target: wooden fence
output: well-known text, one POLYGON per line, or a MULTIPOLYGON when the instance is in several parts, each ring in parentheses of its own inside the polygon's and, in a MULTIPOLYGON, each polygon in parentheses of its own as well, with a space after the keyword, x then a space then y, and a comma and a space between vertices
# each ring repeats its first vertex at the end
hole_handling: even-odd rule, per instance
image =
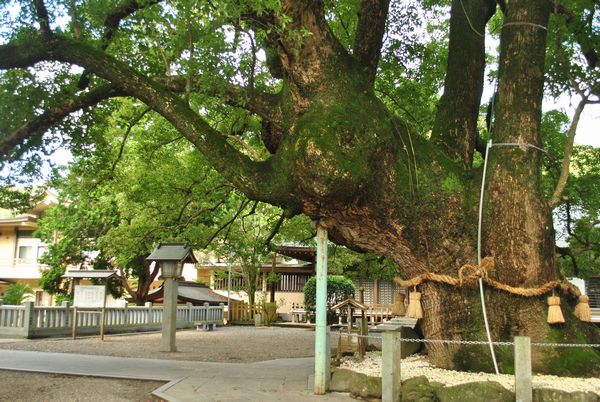
MULTIPOLYGON (((392 311, 393 305, 389 304, 371 304, 366 312, 366 316, 368 321, 373 325, 377 323, 380 323, 392 318, 392 311)), ((360 312, 357 313, 360 315, 360 312)))
POLYGON ((249 304, 241 302, 231 302, 231 324, 254 324, 255 315, 260 313, 264 320, 264 306, 261 304, 249 304))
MULTIPOLYGON (((27 302, 20 306, 0 306, 0 336, 33 338, 37 337, 58 336, 67 336, 71 334, 73 322, 73 308, 67 301, 62 306, 54 307, 34 307, 33 302, 27 302)), ((110 333, 159 330, 162 326, 163 310, 162 306, 154 306, 151 302, 142 307, 106 307, 105 312, 105 332, 110 333)), ((212 306, 205 304, 201 306, 194 306, 189 302, 186 306, 177 306, 177 328, 193 328, 195 323, 210 324, 223 324, 224 312, 224 305, 212 306)), ((97 313, 102 309, 89 309, 77 308, 77 334, 95 334, 99 333, 101 315, 97 313)))

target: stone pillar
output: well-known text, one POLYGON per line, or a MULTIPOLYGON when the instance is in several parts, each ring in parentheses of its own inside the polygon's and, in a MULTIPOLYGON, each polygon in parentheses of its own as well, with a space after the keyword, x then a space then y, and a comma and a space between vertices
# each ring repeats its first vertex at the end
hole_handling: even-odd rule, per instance
POLYGON ((262 324, 261 315, 260 313, 256 313, 255 315, 254 313, 254 323, 256 327, 260 327, 262 324))
POLYGON ((514 351, 515 373, 515 386, 516 402, 532 402, 532 377, 531 354, 531 343, 529 337, 521 336, 516 336, 514 339, 514 351))
POLYGON ((176 343, 176 329, 177 307, 177 293, 178 284, 175 278, 169 277, 164 279, 163 311, 162 335, 160 352, 177 352, 176 343))
POLYGON ((147 310, 147 324, 149 325, 153 324, 153 303, 151 302, 145 302, 144 306, 147 310))
POLYGON ((61 306, 64 310, 63 314, 61 314, 60 326, 63 327, 69 328, 71 324, 71 320, 70 303, 69 301, 63 301, 61 305, 61 306))
POLYGON ((401 362, 401 335, 400 331, 387 331, 382 333, 382 402, 399 402, 401 394, 401 370, 400 366, 401 362))
POLYGON ((33 319, 34 311, 33 313, 34 306, 34 302, 30 301, 23 302, 25 309, 24 308, 23 325, 23 331, 26 338, 30 338, 32 335, 33 323, 33 319))
MULTIPOLYGON (((195 321, 193 315, 193 305, 191 302, 187 302, 186 305, 188 308, 187 312, 188 312, 187 322, 185 326, 187 328, 189 324, 189 326, 193 326, 193 322, 195 321)), ((207 308, 208 303, 205 303, 205 308, 207 308)))
POLYGON ((224 325, 225 322, 224 317, 225 317, 224 314, 224 303, 219 303, 220 310, 221 312, 221 316, 222 324, 224 325))

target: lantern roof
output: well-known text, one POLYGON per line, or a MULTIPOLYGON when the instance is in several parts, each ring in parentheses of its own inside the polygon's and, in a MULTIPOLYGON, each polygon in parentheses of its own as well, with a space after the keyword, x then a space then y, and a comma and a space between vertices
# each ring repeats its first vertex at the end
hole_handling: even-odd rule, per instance
POLYGON ((191 246, 186 243, 159 243, 149 256, 145 258, 148 261, 155 261, 157 262, 166 261, 182 263, 196 263, 197 261, 193 253, 191 246))

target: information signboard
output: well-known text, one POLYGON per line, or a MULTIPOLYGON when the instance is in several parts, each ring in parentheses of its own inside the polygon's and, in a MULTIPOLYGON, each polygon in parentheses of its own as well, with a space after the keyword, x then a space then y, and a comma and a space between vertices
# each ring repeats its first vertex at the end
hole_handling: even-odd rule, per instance
POLYGON ((87 308, 102 308, 105 306, 106 288, 104 285, 75 285, 74 300, 74 306, 78 307, 87 308))

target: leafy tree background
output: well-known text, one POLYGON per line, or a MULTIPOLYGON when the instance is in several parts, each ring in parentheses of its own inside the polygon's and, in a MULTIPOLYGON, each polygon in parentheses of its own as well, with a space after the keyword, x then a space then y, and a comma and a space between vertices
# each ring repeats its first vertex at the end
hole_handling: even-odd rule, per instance
MULTIPOLYGON (((460 266, 476 260, 475 215, 485 141, 529 143, 549 150, 543 153, 523 147, 492 152, 484 212, 483 253, 495 256, 495 278, 514 286, 529 287, 558 278, 551 210, 568 235, 567 246, 557 249, 574 273, 592 274, 594 266, 598 210, 586 184, 595 179, 595 157, 571 146, 580 111, 598 102, 600 36, 597 3, 585 0, 567 0, 549 6, 546 0, 497 2, 484 0, 422 1, 258 1, 230 2, 138 3, 124 10, 111 3, 83 2, 59 6, 40 2, 10 10, 3 4, 3 43, 0 47, 0 112, 3 116, 0 144, 9 185, 31 178, 53 149, 69 147, 81 169, 95 173, 83 187, 89 192, 114 173, 117 177, 106 194, 116 205, 118 224, 108 229, 101 255, 110 263, 134 271, 144 241, 168 227, 173 237, 202 244, 226 244, 231 218, 250 205, 244 198, 275 205, 286 220, 302 212, 326 227, 333 242, 359 251, 382 255, 395 262, 402 275, 414 276, 425 271, 454 274, 460 266), (198 205, 200 196, 184 177, 202 181, 209 165, 231 183, 234 203, 212 211, 206 222, 199 222, 190 214, 217 204, 198 205), (570 91, 577 106, 570 125, 554 113, 539 127, 544 91, 548 98, 570 91), (203 161, 192 170, 188 163, 174 164, 166 179, 145 179, 140 165, 158 172, 165 158, 186 161, 188 156, 203 161), (498 89, 489 105, 482 105, 481 92, 486 80, 498 89), (163 190, 173 193, 166 204, 163 190), (192 156, 192 145, 203 157, 192 156), (145 137, 133 140, 138 129, 145 137)), ((598 331, 578 322, 560 331, 545 323, 543 298, 526 301, 492 292, 487 293, 495 338, 522 331, 537 340, 597 343, 598 331)), ((423 334, 481 338, 483 331, 476 293, 424 285, 428 313, 423 321, 423 334), (462 305, 461 313, 449 313, 443 306, 462 305)), ((448 368, 472 368, 471 351, 451 345, 427 345, 435 363, 448 368)), ((586 362, 570 364, 565 370, 600 372, 600 356, 590 349, 586 362)), ((348 261, 371 274, 388 275, 371 267, 372 258, 347 255, 348 261)), ((542 370, 564 360, 557 352, 539 360, 542 370)), ((75 185, 83 174, 70 176, 75 185)))

